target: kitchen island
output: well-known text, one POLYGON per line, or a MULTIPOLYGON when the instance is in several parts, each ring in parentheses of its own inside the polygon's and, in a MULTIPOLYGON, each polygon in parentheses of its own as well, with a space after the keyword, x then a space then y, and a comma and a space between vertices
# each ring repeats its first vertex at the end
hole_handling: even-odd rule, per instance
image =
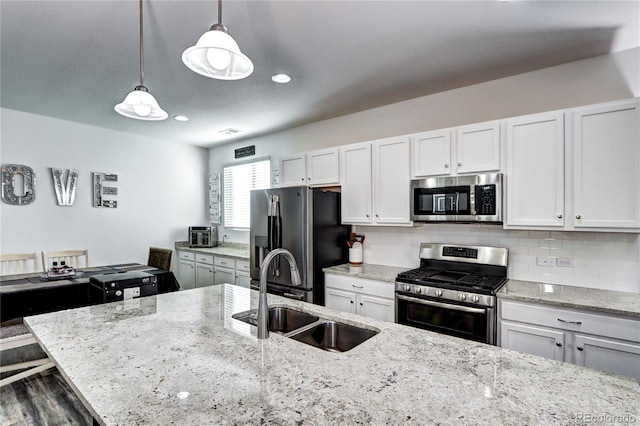
POLYGON ((301 424, 527 424, 579 424, 597 417, 619 422, 640 419, 640 388, 635 380, 495 347, 269 295, 270 306, 289 306, 327 318, 378 329, 380 333, 345 353, 327 352, 272 332, 269 340, 257 340, 255 327, 232 318, 233 314, 257 307, 257 292, 232 285, 220 285, 24 318, 30 329, 99 424, 114 425, 301 424))

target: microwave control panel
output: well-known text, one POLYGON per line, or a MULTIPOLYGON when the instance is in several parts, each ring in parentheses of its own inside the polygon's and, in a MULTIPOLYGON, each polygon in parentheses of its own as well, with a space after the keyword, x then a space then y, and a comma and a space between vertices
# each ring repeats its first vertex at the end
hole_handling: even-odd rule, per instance
POLYGON ((490 184, 492 185, 475 185, 475 205, 476 215, 496 215, 496 185, 490 184))

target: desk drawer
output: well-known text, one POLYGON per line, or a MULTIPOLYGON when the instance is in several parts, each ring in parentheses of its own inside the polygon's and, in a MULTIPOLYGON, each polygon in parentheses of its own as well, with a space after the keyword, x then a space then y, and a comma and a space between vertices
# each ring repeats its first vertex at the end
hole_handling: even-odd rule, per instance
POLYGON ((212 255, 202 254, 198 253, 197 255, 196 253, 196 262, 201 263, 209 265, 213 265, 214 263, 214 256, 212 255))
POLYGON ((195 253, 192 252, 178 251, 178 258, 182 260, 194 261, 195 259, 195 253))
POLYGON ((221 267, 226 268, 235 269, 235 261, 236 260, 225 257, 221 257, 217 256, 215 258, 215 265, 221 267))

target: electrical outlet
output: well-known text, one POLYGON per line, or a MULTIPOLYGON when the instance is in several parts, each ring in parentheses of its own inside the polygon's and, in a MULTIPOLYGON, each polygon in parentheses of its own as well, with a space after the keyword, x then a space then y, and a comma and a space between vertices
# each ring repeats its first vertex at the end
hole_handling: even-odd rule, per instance
POLYGON ((536 262, 537 266, 542 266, 551 267, 555 266, 555 258, 551 257, 546 257, 538 256, 540 257, 536 257, 536 262))
POLYGON ((557 265, 560 267, 573 267, 573 258, 557 258, 557 265))

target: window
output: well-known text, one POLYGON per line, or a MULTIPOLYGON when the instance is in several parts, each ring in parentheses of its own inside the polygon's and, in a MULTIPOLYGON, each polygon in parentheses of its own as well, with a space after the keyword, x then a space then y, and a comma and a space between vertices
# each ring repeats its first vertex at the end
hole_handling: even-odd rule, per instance
POLYGON ((268 158, 263 160, 247 163, 230 165, 223 167, 224 183, 224 226, 228 228, 241 228, 248 229, 250 226, 250 213, 249 209, 250 197, 250 191, 254 189, 264 189, 269 188, 270 182, 270 161, 268 158))

